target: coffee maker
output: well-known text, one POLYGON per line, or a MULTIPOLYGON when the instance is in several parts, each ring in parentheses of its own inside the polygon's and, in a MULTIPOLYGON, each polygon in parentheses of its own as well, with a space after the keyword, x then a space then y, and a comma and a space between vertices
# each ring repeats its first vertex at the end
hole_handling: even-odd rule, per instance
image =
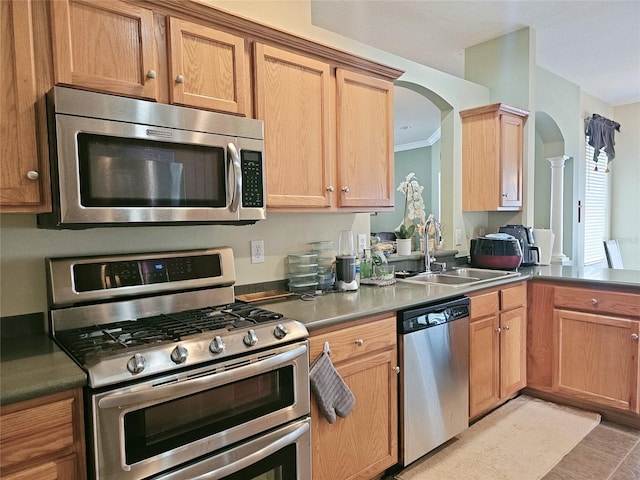
POLYGON ((499 232, 509 234, 516 238, 520 243, 523 255, 521 266, 532 266, 539 263, 540 256, 539 247, 534 246, 534 237, 532 228, 521 225, 507 225, 499 228, 499 232))

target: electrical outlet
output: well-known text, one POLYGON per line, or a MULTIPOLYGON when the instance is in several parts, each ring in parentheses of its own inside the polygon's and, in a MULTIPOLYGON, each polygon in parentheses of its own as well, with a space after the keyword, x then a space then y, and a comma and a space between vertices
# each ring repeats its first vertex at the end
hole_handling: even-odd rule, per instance
POLYGON ((366 234, 358 234, 357 238, 358 240, 358 253, 362 252, 366 248, 367 244, 367 238, 366 234))
POLYGON ((254 264, 260 263, 264 263, 265 260, 264 255, 264 240, 250 240, 251 248, 251 263, 254 264))
POLYGON ((455 232, 455 245, 458 246, 462 244, 462 230, 460 229, 456 229, 455 232))

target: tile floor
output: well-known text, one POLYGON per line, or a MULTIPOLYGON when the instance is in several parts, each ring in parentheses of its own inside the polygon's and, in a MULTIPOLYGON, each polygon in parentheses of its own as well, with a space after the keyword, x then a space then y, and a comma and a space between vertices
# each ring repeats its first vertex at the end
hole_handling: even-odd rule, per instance
POLYGON ((595 428, 542 479, 544 480, 640 480, 640 431, 603 421, 595 428))

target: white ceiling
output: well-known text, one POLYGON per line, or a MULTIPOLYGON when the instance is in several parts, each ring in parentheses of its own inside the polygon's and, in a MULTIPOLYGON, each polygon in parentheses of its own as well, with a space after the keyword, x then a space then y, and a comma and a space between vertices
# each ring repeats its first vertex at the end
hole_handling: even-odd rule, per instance
MULTIPOLYGON (((640 0, 595 1, 591 0, 518 0, 496 1, 474 0, 345 0, 341 1, 311 0, 312 21, 315 25, 458 77, 464 77, 464 49, 528 26, 536 32, 536 64, 579 86, 585 92, 613 106, 640 102, 640 0)), ((430 138, 439 125, 439 111, 421 96, 396 87, 396 146, 430 138), (438 116, 421 123, 425 116, 424 107, 438 116), (398 130, 404 125, 412 125, 411 130, 398 130)))

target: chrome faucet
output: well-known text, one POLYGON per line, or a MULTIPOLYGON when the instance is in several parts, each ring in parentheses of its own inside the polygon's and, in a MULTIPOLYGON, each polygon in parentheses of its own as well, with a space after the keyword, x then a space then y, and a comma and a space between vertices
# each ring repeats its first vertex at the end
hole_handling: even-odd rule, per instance
POLYGON ((425 224, 424 235, 425 246, 424 250, 425 262, 425 272, 432 272, 432 266, 435 262, 435 245, 440 235, 440 225, 434 218, 433 214, 430 214, 425 224), (431 242, 433 245, 433 255, 429 248, 431 242), (429 241, 433 238, 433 242, 429 241))

